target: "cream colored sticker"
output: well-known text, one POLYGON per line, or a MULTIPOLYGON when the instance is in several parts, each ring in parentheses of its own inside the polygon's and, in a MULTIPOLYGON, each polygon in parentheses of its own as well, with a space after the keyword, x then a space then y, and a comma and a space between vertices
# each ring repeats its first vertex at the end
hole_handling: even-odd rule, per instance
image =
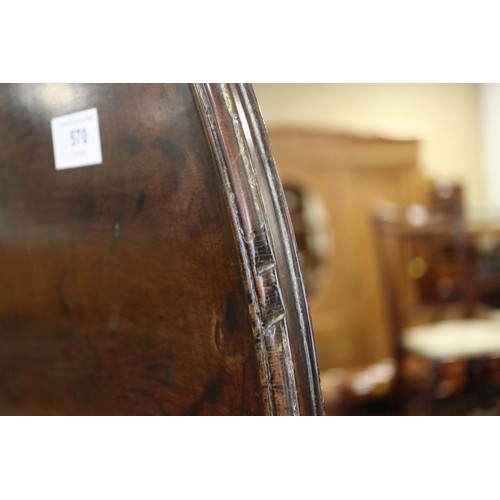
POLYGON ((54 118, 51 121, 52 136, 55 162, 55 167, 57 170, 96 165, 103 163, 101 146, 99 124, 97 108, 90 109, 54 118))

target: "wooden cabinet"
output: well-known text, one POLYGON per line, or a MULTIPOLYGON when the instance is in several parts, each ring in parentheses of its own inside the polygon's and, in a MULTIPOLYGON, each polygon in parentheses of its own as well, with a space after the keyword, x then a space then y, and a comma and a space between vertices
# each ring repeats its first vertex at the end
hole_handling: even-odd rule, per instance
POLYGON ((418 142, 414 140, 394 140, 291 129, 270 129, 269 134, 279 173, 285 187, 298 187, 308 196, 313 195, 323 203, 326 216, 324 239, 329 243, 323 246, 322 276, 319 288, 308 294, 320 369, 324 370, 335 367, 350 367, 371 363, 391 355, 388 329, 374 247, 374 238, 370 217, 373 208, 378 202, 389 201, 404 203, 423 200, 424 186, 418 167, 418 142))

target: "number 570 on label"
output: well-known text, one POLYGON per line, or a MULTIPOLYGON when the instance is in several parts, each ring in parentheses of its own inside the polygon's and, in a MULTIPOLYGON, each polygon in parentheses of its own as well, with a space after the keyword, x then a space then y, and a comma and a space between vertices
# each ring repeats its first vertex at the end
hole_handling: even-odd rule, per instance
POLYGON ((54 118, 51 121, 52 138, 54 151, 55 165, 57 170, 101 164, 103 162, 101 146, 99 124, 97 108, 90 109, 54 118))

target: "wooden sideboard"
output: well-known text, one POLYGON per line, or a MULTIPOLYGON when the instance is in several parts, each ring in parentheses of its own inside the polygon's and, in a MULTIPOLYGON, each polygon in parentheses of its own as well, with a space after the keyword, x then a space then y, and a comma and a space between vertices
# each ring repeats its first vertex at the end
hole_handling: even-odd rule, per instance
POLYGON ((308 294, 320 370, 352 367, 376 362, 391 355, 387 321, 381 292, 380 275, 376 263, 370 214, 375 204, 384 201, 404 203, 422 200, 425 195, 423 178, 419 170, 418 140, 398 140, 295 129, 269 129, 271 145, 284 187, 295 187, 321 201, 326 215, 323 239, 328 241, 323 257, 321 281, 318 288, 308 294))

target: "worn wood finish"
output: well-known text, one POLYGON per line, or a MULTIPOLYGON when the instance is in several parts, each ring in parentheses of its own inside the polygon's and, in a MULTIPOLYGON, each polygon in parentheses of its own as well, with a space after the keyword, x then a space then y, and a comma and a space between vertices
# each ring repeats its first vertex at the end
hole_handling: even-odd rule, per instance
POLYGON ((312 333, 279 183, 266 143, 267 139, 249 86, 140 84, 46 85, 2 85, 0 96, 0 414, 131 415, 262 415, 323 414, 312 333), (50 126, 51 118, 94 107, 98 107, 103 156, 102 165, 55 171, 50 126), (238 143, 241 155, 226 153, 238 143))

